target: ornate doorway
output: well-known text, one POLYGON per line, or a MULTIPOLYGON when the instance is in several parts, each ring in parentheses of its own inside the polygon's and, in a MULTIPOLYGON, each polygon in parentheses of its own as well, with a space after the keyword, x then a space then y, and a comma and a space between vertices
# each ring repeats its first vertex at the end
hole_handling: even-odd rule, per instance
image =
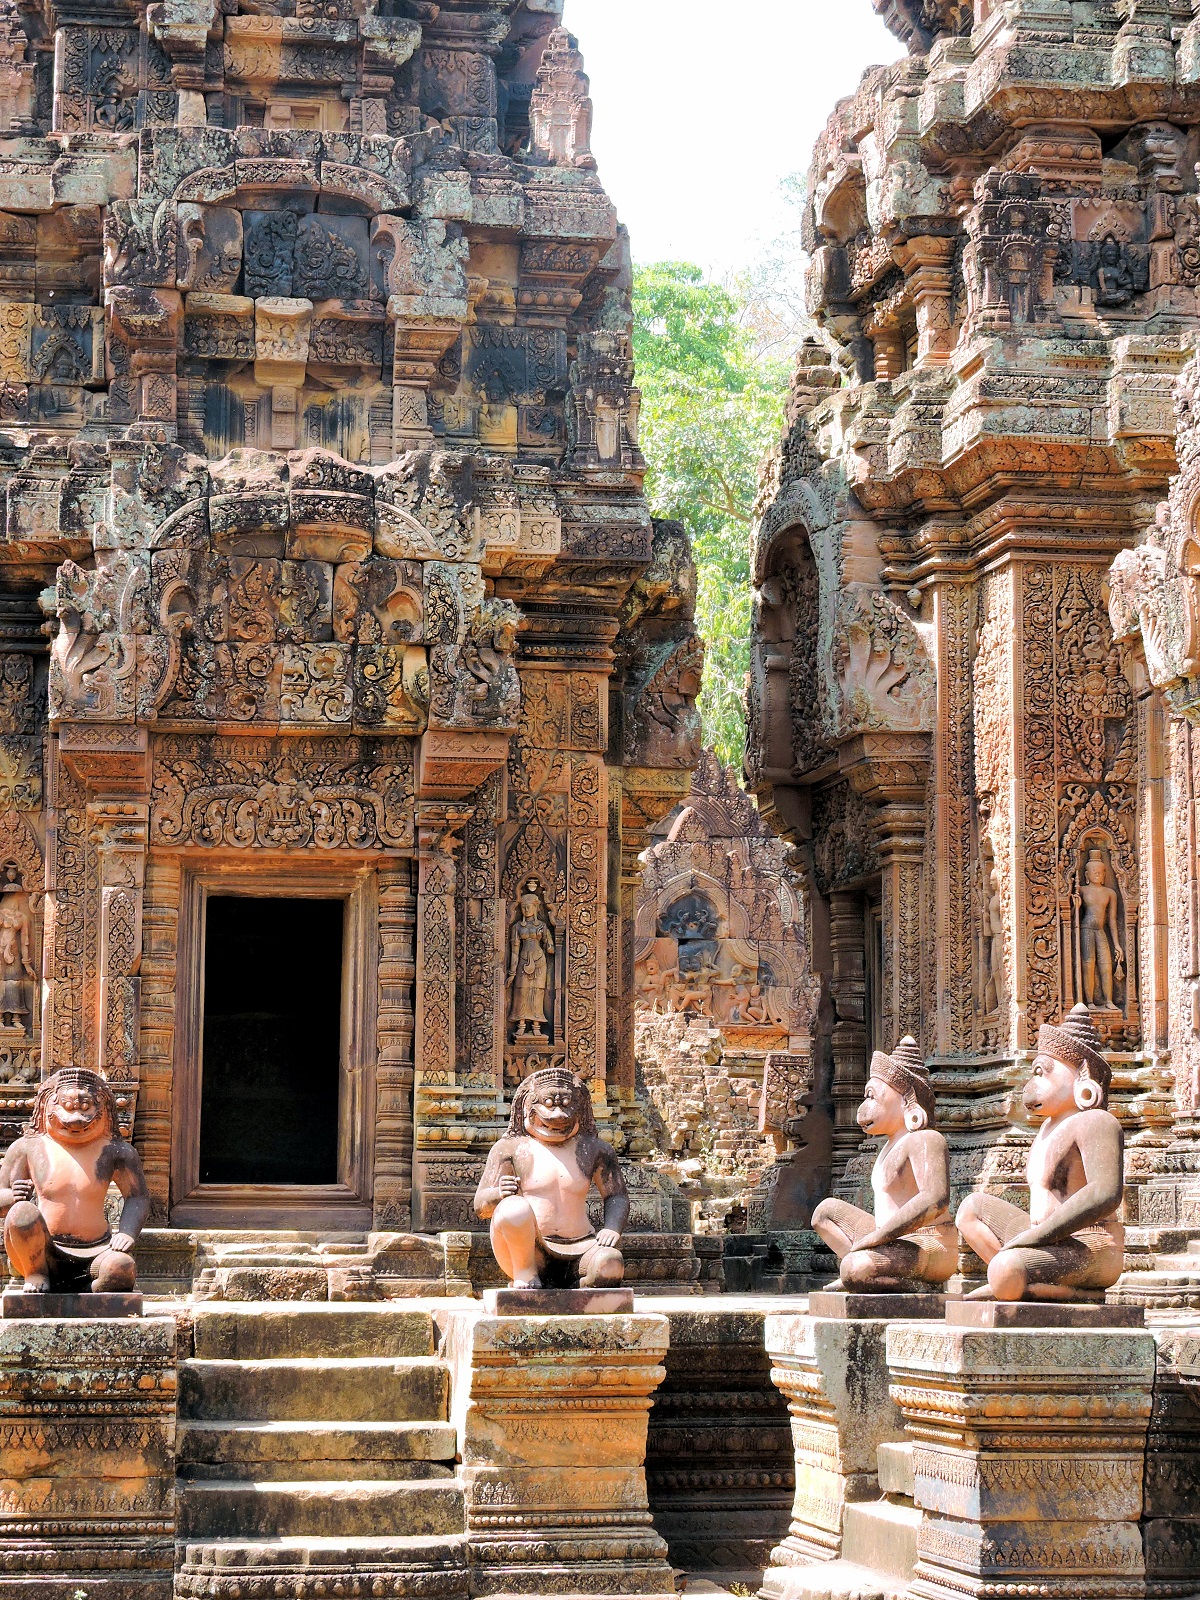
POLYGON ((372 1163, 376 1120, 374 1043, 378 954, 377 874, 369 867, 354 869, 313 858, 304 865, 206 863, 183 873, 180 954, 180 1007, 173 1106, 171 1222, 183 1226, 359 1230, 372 1225, 372 1163))
POLYGON ((199 1175, 201 1184, 327 1185, 337 1182, 337 1136, 340 1083, 344 902, 340 899, 213 895, 207 898, 204 943, 204 1013, 202 1037, 199 1175))

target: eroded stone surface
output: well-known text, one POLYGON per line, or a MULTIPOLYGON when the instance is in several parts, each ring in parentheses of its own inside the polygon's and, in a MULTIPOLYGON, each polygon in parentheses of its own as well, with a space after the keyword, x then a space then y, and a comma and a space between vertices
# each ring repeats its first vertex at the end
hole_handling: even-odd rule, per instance
POLYGON ((20 1320, 7 1317, 0 1321, 0 1412, 5 1508, 0 1528, 0 1572, 22 1593, 50 1600, 65 1600, 80 1588, 119 1600, 170 1600, 176 1519, 176 1325, 173 1317, 20 1320))

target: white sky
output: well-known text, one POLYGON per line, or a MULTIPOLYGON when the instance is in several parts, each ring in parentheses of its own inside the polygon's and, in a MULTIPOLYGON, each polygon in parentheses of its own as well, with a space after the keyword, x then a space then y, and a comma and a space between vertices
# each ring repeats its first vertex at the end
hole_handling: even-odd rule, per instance
POLYGON ((579 39, 595 102, 594 148, 603 181, 629 228, 636 260, 691 259, 718 276, 748 264, 756 255, 756 243, 769 240, 789 224, 777 184, 788 173, 807 170, 814 142, 837 99, 854 91, 866 66, 898 59, 904 49, 862 0, 566 0, 564 23, 579 39))

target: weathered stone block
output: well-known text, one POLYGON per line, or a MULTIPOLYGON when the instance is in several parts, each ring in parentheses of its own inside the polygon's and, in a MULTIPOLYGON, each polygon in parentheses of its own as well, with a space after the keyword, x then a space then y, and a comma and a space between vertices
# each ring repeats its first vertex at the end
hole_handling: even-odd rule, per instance
POLYGON ((173 1317, 141 1319, 0 1321, 0 1575, 2 1600, 70 1600, 79 1588, 104 1600, 166 1600, 171 1595, 175 1521, 176 1326, 173 1317))
POLYGON ((460 1432, 474 1594, 585 1593, 667 1595, 674 1589, 664 1543, 651 1527, 644 1468, 650 1397, 662 1379, 669 1330, 665 1317, 653 1315, 555 1317, 486 1315, 475 1308, 451 1311, 445 1318, 446 1352, 454 1367, 454 1412, 460 1432))
POLYGON ((802 1314, 774 1314, 766 1319, 766 1349, 772 1361, 772 1379, 789 1401, 795 1459, 795 1499, 789 1536, 771 1553, 771 1566, 764 1580, 764 1594, 782 1599, 796 1587, 791 1572, 815 1561, 836 1560, 841 1554, 844 1513, 848 1503, 871 1499, 878 1493, 877 1451, 879 1444, 903 1440, 904 1423, 889 1393, 885 1347, 886 1319, 830 1319, 802 1314))
POLYGON ((1013 1592, 1009 1587, 1076 1600, 1142 1591, 1145 1575, 1141 1528, 1145 1444, 1154 1381, 1155 1343, 1147 1332, 1121 1329, 978 1329, 895 1323, 886 1334, 892 1393, 912 1440, 915 1501, 923 1511, 913 1597, 1013 1592))

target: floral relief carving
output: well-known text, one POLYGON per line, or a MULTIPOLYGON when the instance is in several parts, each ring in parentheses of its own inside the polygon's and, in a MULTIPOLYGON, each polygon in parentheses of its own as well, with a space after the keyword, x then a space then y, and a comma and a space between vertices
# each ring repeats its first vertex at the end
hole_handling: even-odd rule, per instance
POLYGON ((413 804, 415 796, 412 747, 404 740, 375 741, 329 737, 277 740, 165 735, 154 742, 151 838, 155 844, 243 848, 389 849, 410 848, 414 839, 413 804))

